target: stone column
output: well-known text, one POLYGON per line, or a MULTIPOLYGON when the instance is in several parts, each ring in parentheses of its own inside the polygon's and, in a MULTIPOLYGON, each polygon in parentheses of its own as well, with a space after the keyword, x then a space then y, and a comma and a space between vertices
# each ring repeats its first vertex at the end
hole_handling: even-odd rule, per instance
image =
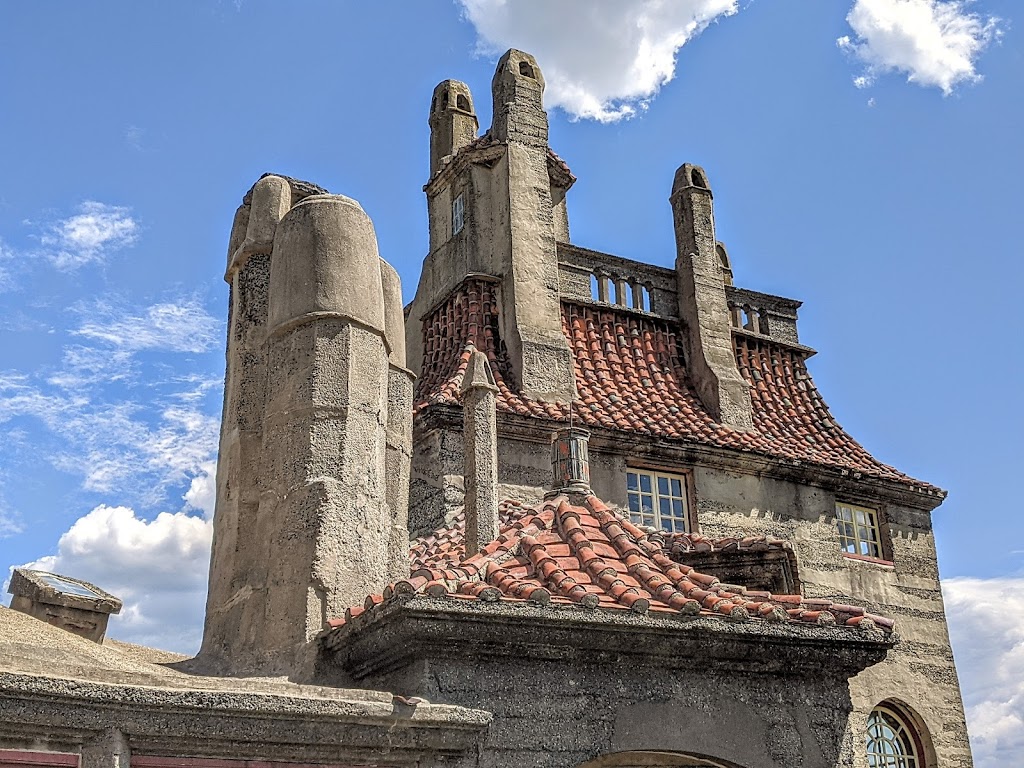
POLYGON ((391 523, 386 497, 386 429, 388 410, 388 359, 380 262, 372 223, 355 200, 334 195, 313 195, 299 202, 282 220, 275 239, 270 282, 268 354, 271 371, 264 419, 263 482, 257 536, 270 546, 261 620, 240 630, 253 641, 254 660, 264 672, 289 671, 308 662, 308 645, 328 621, 385 586, 391 523))
POLYGON ((738 371, 733 346, 729 312, 725 291, 725 277, 717 249, 711 191, 702 168, 685 164, 677 170, 670 199, 673 209, 677 249, 676 266, 680 317, 683 323, 688 372, 705 407, 720 423, 742 430, 753 428, 749 387, 738 371))
POLYGON ((474 349, 461 388, 464 415, 465 499, 466 535, 466 556, 470 558, 498 536, 498 516, 496 398, 497 390, 486 355, 474 349))
POLYGON ((386 261, 380 260, 384 307, 385 339, 387 345, 389 369, 388 382, 386 441, 386 499, 390 514, 391 525, 388 560, 388 581, 396 581, 409 577, 409 530, 408 526, 411 458, 412 454, 412 416, 414 375, 406 368, 405 325, 401 286, 398 274, 386 261))
POLYGON ((500 257, 502 280, 502 330, 519 388, 529 398, 570 403, 576 396, 573 358, 562 330, 556 238, 568 234, 556 226, 552 188, 548 167, 548 121, 543 105, 544 78, 534 56, 512 49, 499 60, 492 82, 493 110, 492 137, 506 144, 506 155, 496 168, 502 199, 493 201, 496 221, 500 219, 501 241, 492 245, 500 257))

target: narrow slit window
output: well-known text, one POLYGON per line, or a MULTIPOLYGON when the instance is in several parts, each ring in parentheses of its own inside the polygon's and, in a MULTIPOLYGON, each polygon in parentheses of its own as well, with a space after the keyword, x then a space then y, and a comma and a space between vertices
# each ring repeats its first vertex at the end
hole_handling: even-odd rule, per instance
POLYGON ((452 234, 455 235, 463 230, 465 221, 464 197, 460 193, 454 200, 452 204, 452 234))

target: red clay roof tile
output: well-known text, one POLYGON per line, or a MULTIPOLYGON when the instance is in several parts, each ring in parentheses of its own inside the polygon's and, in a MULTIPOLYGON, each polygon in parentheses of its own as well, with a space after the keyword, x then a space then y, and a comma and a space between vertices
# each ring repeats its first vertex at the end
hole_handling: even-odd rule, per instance
MULTIPOLYGON (((574 415, 584 426, 624 431, 757 453, 796 463, 808 463, 899 483, 927 493, 944 493, 933 485, 918 481, 875 459, 836 423, 807 371, 804 352, 773 341, 736 334, 734 342, 738 370, 750 384, 755 429, 745 433, 717 423, 705 409, 688 381, 680 345, 678 323, 606 307, 562 302, 563 329, 574 355, 578 395, 574 415)), ((458 391, 473 345, 486 353, 499 390, 496 406, 502 411, 539 418, 568 420, 568 406, 526 399, 511 386, 506 352, 500 336, 495 285, 489 282, 469 279, 424 320, 424 356, 414 404, 418 414, 434 405, 459 405, 458 391)))
MULTIPOLYGON (((387 588, 381 596, 369 596, 362 607, 349 608, 343 621, 329 621, 328 637, 353 620, 400 594, 421 594, 438 598, 527 601, 537 604, 575 604, 584 608, 715 616, 741 621, 795 622, 891 632, 894 621, 867 613, 861 608, 798 595, 777 595, 726 584, 671 558, 678 539, 643 530, 592 495, 575 505, 563 494, 529 508, 515 502, 503 502, 499 509, 501 534, 474 557, 464 558, 465 514, 459 513, 451 526, 414 541, 410 553, 412 577, 387 588)), ((753 539, 774 546, 783 546, 777 540, 753 539)))

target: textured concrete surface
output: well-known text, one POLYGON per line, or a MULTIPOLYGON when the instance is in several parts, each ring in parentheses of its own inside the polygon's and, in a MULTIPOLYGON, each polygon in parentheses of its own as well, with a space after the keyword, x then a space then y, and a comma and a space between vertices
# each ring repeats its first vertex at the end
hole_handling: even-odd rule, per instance
POLYGON ((473 351, 461 390, 464 417, 465 497, 466 531, 466 555, 473 556, 498 536, 498 467, 495 395, 497 390, 486 356, 481 351, 473 351))
POLYGON ((685 163, 677 170, 670 199, 673 210, 677 249, 676 268, 679 284, 679 315, 683 323, 688 371, 705 407, 722 423, 743 430, 752 428, 749 388, 736 367, 722 265, 718 257, 714 220, 712 193, 703 169, 685 163))
POLYGON ((851 706, 847 677, 882 658, 889 646, 878 632, 873 640, 844 630, 778 625, 759 627, 703 617, 637 615, 628 611, 599 611, 567 606, 471 602, 419 597, 374 612, 373 621, 354 630, 338 658, 363 682, 450 703, 489 707, 495 716, 479 765, 571 768, 610 752, 661 751, 704 755, 747 768, 833 767, 850 765, 854 741, 845 734, 851 706))
POLYGON ((283 678, 228 678, 190 675, 180 670, 185 657, 108 640, 102 646, 10 609, 0 607, 0 748, 82 752, 82 766, 128 768, 127 753, 155 754, 370 765, 474 765, 477 742, 490 722, 489 713, 420 701, 408 704, 386 692, 294 684, 283 678))

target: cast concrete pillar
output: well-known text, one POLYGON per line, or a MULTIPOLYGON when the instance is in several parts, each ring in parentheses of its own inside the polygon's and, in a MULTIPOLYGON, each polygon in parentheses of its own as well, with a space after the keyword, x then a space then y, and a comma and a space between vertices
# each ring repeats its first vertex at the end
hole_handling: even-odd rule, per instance
POLYGON ((465 480, 466 556, 470 558, 498 536, 498 502, 496 399, 497 389, 486 355, 474 349, 462 383, 461 392, 464 416, 463 435, 464 442, 465 480))
POLYGON ((685 163, 677 170, 670 199, 673 210, 677 250, 676 266, 680 317, 683 323, 688 372, 705 407, 721 423, 742 430, 752 429, 751 403, 748 384, 743 380, 736 365, 723 272, 715 234, 712 193, 702 168, 685 163))
POLYGON ((470 90, 465 83, 455 80, 445 80, 434 88, 428 122, 431 130, 430 141, 430 173, 432 177, 439 170, 443 159, 455 153, 458 149, 474 140, 478 129, 478 122, 474 109, 470 90))
POLYGON ((373 225, 356 201, 341 196, 313 195, 299 202, 281 221, 274 241, 269 294, 268 344, 269 379, 263 428, 262 482, 257 537, 269 546, 261 615, 240 631, 252 643, 250 660, 266 672, 287 672, 309 663, 309 643, 328 621, 382 589, 387 579, 392 526, 386 495, 386 432, 388 417, 389 364, 381 270, 373 225))
POLYGON ((84 743, 81 748, 80 768, 130 768, 130 751, 125 735, 118 730, 111 728, 96 738, 84 743))
POLYGON ((253 569, 265 568, 265 553, 254 535, 260 496, 260 462, 263 438, 263 417, 267 378, 266 339, 271 253, 278 224, 291 205, 291 188, 287 179, 269 174, 258 180, 236 212, 228 247, 228 266, 225 278, 230 287, 224 402, 217 468, 217 494, 205 630, 202 653, 208 657, 220 656, 224 648, 234 642, 233 636, 247 606, 238 596, 251 586, 253 569))
POLYGON ((388 353, 388 382, 386 440, 386 499, 390 514, 391 526, 388 561, 388 581, 396 581, 409 577, 409 544, 408 513, 412 443, 413 376, 406 366, 405 325, 400 279, 395 269, 382 259, 380 265, 384 306, 385 339, 388 353))
POLYGON ((506 152, 497 169, 502 178, 501 200, 493 200, 494 216, 502 231, 501 241, 493 243, 502 263, 502 330, 519 388, 529 398, 570 403, 576 395, 573 358, 562 330, 558 279, 557 236, 567 237, 568 222, 557 224, 548 164, 548 121, 543 105, 544 78, 534 56, 512 49, 500 59, 492 81, 493 109, 492 137, 506 144, 506 152))

